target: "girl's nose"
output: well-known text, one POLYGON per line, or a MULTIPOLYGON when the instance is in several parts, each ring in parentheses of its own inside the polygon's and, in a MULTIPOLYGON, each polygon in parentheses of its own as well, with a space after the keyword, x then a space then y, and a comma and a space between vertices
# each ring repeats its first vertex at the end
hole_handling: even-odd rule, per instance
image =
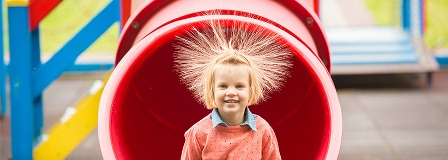
POLYGON ((228 88, 227 92, 226 93, 227 96, 233 96, 237 95, 237 93, 235 88, 228 88))

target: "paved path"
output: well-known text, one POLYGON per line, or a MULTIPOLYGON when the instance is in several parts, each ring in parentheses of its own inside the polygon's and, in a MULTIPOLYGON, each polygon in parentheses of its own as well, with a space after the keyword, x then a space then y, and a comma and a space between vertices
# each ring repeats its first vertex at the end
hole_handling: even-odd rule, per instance
POLYGON ((345 86, 338 89, 338 96, 340 100, 343 116, 343 134, 342 145, 339 159, 356 160, 368 159, 401 160, 418 160, 423 159, 440 160, 444 160, 448 159, 448 111, 448 69, 444 69, 435 74, 433 88, 425 88, 426 80, 423 75, 396 75, 356 76, 334 77, 336 85, 345 86), (360 87, 363 83, 365 87, 360 87))

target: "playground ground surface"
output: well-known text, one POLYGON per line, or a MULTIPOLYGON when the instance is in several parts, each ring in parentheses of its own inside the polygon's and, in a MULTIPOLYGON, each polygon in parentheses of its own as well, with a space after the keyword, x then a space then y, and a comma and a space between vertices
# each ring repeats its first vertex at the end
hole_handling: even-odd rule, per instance
MULTIPOLYGON (((434 74, 431 88, 427 86, 427 77, 423 74, 366 75, 348 76, 333 76, 341 106, 343 117, 343 133, 341 149, 339 157, 340 160, 369 160, 373 159, 386 160, 419 160, 423 159, 440 160, 448 159, 448 111, 448 68, 444 68, 434 74)), ((95 80, 101 79, 106 72, 96 72, 84 74, 65 74, 47 88, 44 93, 45 131, 60 119, 66 108, 75 104, 89 89, 95 80)), ((66 159, 101 159, 101 153, 98 142, 97 132, 95 129, 66 159)), ((0 160, 7 160, 11 157, 10 138, 10 117, 8 116, 1 120, 0 153, 0 160)))

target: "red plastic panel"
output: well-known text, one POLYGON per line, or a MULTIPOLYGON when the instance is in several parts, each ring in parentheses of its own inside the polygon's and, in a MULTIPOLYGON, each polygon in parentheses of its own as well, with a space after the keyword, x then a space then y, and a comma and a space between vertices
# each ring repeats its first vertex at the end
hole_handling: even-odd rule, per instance
MULTIPOLYGON (((183 34, 185 25, 196 25, 201 21, 209 18, 197 17, 174 22, 163 27, 145 37, 131 49, 117 66, 112 75, 103 93, 100 105, 99 118, 99 134, 101 150, 105 159, 140 159, 144 158, 157 159, 179 159, 184 141, 183 133, 192 125, 210 112, 197 102, 183 84, 181 84, 173 66, 174 36, 183 34)), ((335 89, 327 71, 317 58, 306 46, 289 34, 271 24, 245 17, 220 16, 220 18, 232 18, 249 23, 266 27, 272 31, 280 34, 295 55, 294 64, 289 78, 282 91, 274 94, 268 101, 256 106, 250 107, 253 112, 260 115, 270 123, 276 133, 283 159, 336 159, 339 150, 342 127, 341 122, 340 108, 335 89)))
MULTIPOLYGON (((150 0, 144 0, 134 1, 120 0, 122 8, 121 10, 123 23, 124 22, 126 22, 132 12, 132 8, 137 8, 142 6, 143 2, 148 1, 152 1, 150 0)), ((314 9, 314 11, 318 16, 319 14, 319 0, 298 0, 305 3, 309 6, 309 7, 314 9)))
POLYGON ((199 0, 179 1, 173 1, 163 0, 151 1, 147 0, 144 7, 140 8, 137 13, 130 17, 124 28, 121 36, 117 52, 116 61, 117 64, 133 45, 139 41, 148 34, 152 32, 161 26, 165 25, 180 17, 194 13, 215 9, 224 10, 230 10, 248 13, 263 17, 268 20, 281 26, 282 29, 294 36, 306 46, 323 61, 329 71, 330 69, 330 59, 328 45, 324 33, 317 16, 314 12, 312 7, 301 1, 290 0, 264 1, 242 1, 238 0, 216 1, 208 3, 204 3, 199 0))

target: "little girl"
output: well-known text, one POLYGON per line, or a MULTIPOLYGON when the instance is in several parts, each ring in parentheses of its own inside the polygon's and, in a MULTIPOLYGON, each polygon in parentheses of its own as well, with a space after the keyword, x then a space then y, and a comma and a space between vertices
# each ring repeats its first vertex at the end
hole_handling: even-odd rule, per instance
POLYGON ((211 113, 195 124, 185 132, 185 141, 181 157, 182 160, 187 159, 191 160, 206 159, 282 159, 274 131, 265 119, 252 113, 247 107, 264 100, 267 92, 278 91, 287 73, 287 69, 292 66, 289 60, 291 55, 286 48, 278 43, 278 38, 276 34, 267 32, 264 28, 256 27, 251 31, 247 31, 249 24, 241 22, 212 20, 208 23, 203 23, 210 28, 200 30, 195 28, 185 36, 176 38, 181 42, 176 46, 175 60, 177 64, 176 68, 182 80, 202 103, 205 104, 206 108, 212 110, 211 113), (231 28, 222 27, 221 23, 234 23, 231 28))

